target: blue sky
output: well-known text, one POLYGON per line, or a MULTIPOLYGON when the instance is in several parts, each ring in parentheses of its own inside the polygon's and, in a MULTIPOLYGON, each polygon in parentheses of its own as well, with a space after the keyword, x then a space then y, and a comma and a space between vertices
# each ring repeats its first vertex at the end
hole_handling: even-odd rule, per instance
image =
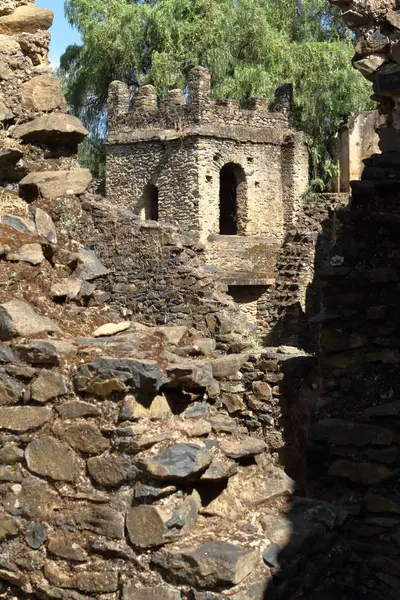
POLYGON ((54 15, 54 21, 51 30, 52 37, 49 56, 53 66, 57 66, 60 58, 67 46, 74 43, 79 43, 80 39, 79 35, 75 29, 71 28, 64 15, 64 0, 36 0, 37 7, 53 9, 54 15))

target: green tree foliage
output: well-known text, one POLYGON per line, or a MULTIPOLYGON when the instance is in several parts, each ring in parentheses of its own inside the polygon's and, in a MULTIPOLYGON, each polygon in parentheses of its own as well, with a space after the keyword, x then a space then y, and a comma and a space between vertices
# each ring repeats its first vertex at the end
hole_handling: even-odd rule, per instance
POLYGON ((153 83, 162 97, 170 88, 185 87, 189 70, 196 65, 206 66, 211 70, 213 95, 215 99, 230 97, 244 104, 250 96, 262 96, 271 101, 278 86, 288 82, 293 84, 298 126, 309 134, 314 178, 329 179, 332 164, 327 149, 329 141, 347 114, 369 108, 369 85, 351 66, 353 51, 351 36, 342 23, 340 12, 325 0, 65 0, 66 12, 70 22, 79 30, 83 41, 82 46, 70 46, 62 57, 60 71, 70 105, 89 127, 97 149, 106 129, 105 108, 108 84, 115 79, 123 80, 133 88, 146 83, 153 83))

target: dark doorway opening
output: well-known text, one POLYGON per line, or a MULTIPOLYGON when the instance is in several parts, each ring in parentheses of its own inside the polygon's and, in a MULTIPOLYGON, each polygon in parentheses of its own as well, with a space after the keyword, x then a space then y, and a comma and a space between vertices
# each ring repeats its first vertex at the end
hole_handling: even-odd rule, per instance
POLYGON ((247 195, 246 177, 243 169, 239 164, 229 163, 222 167, 220 171, 219 223, 219 233, 222 235, 244 235, 245 231, 247 195))
POLYGON ((220 170, 220 205, 219 228, 220 235, 237 235, 237 183, 233 165, 227 164, 220 170))
POLYGON ((149 184, 145 187, 144 194, 144 216, 145 220, 149 220, 158 221, 159 217, 159 195, 157 186, 153 184, 149 184))

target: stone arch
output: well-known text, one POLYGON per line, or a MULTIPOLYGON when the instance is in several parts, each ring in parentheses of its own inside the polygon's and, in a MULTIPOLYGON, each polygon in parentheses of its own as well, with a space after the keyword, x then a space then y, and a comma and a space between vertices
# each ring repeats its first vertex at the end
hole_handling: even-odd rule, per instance
POLYGON ((158 221, 159 217, 159 193, 158 188, 154 183, 149 183, 144 187, 141 200, 138 207, 139 209, 139 216, 144 220, 149 220, 158 221))
POLYGON ((247 184, 245 172, 239 164, 233 163, 226 163, 220 170, 219 205, 219 233, 222 235, 244 235, 245 231, 245 216, 247 212, 247 184))

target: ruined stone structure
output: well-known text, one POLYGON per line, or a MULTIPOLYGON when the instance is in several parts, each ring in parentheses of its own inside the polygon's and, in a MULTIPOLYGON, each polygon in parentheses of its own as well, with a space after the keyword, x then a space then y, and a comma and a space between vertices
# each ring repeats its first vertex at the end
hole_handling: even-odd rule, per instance
POLYGON ((356 115, 351 115, 346 123, 340 129, 336 143, 335 152, 338 169, 337 179, 333 183, 334 191, 345 192, 349 192, 351 181, 360 180, 364 167, 364 160, 374 154, 379 153, 379 137, 377 131, 379 124, 380 117, 377 111, 366 111, 356 115))
POLYGON ((111 83, 109 95, 109 133, 107 145, 107 196, 110 201, 128 206, 143 219, 177 223, 181 229, 193 231, 206 248, 206 262, 217 271, 221 280, 229 286, 233 296, 256 321, 257 300, 275 281, 276 256, 287 231, 298 223, 302 209, 302 197, 308 183, 308 153, 302 133, 294 131, 290 121, 290 98, 285 87, 277 91, 274 112, 266 111, 265 100, 250 99, 248 109, 239 108, 238 103, 231 100, 213 102, 211 98, 210 73, 199 66, 190 72, 187 103, 181 90, 172 90, 165 101, 159 103, 154 86, 144 86, 139 90, 133 112, 129 112, 129 93, 126 85, 118 82, 111 83))
MULTIPOLYGON (((200 228, 188 232, 162 220, 159 188, 158 221, 141 219, 129 193, 110 201, 87 189, 91 176, 76 165, 76 146, 86 131, 67 111, 46 59, 52 13, 20 0, 0 0, 0 219, 0 595, 21 599, 96 600, 395 600, 399 597, 400 530, 399 455, 399 333, 398 152, 385 153, 368 159, 362 180, 353 185, 353 200, 348 208, 338 207, 346 198, 330 195, 298 212, 295 194, 283 208, 282 228, 273 240, 266 230, 218 237, 218 232, 201 243, 200 228), (252 273, 242 293, 265 288, 261 300, 247 299, 270 338, 294 343, 308 328, 319 349, 317 358, 291 347, 257 349, 252 343, 252 328, 226 291, 240 293, 240 279, 223 279, 208 257, 235 237, 246 250, 259 243, 257 271, 236 254, 241 273, 252 273), (262 271, 264 256, 275 256, 274 285, 266 285, 270 270, 262 271)), ((152 145, 160 157, 159 116, 173 109, 155 108, 153 90, 143 90, 133 114, 127 114, 128 92, 121 84, 111 87, 113 119, 127 122, 127 136, 140 129, 129 126, 143 112, 143 129, 157 139, 136 143, 152 145), (153 110, 155 133, 148 125, 153 110)), ((368 28, 356 32, 368 43, 371 30, 390 35, 393 54, 398 31, 390 28, 386 16, 392 2, 340 3, 361 19, 367 9, 368 28)), ((209 104, 209 114, 259 115, 283 124, 282 99, 277 114, 209 104)), ((296 153, 296 136, 272 144, 271 155, 296 153)), ((206 77, 195 77, 194 98, 207 93, 206 77)), ((170 98, 182 114, 191 113, 177 91, 170 98)), ((110 144, 116 168, 124 145, 110 144)), ((200 224, 200 186, 193 218, 189 223, 200 224)), ((184 149, 194 143, 189 137, 178 140, 184 149)), ((189 197, 183 194, 184 215, 189 197)), ((251 141, 241 143, 248 153, 251 141)))

